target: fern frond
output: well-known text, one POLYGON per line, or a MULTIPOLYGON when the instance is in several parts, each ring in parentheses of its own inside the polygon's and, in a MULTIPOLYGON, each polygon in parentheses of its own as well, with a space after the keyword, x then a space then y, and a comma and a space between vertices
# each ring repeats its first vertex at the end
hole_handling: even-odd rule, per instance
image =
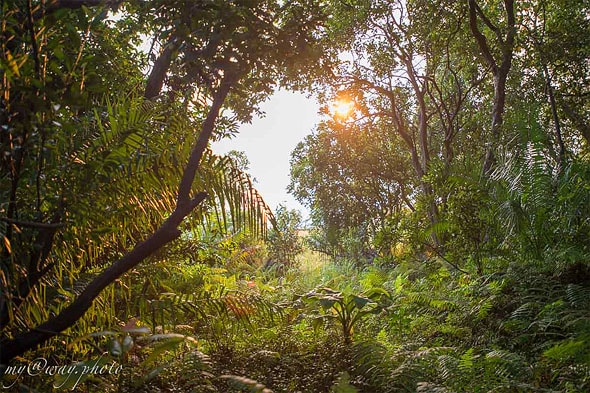
POLYGON ((543 356, 550 359, 560 362, 563 362, 573 360, 579 362, 586 362, 590 361, 590 343, 589 345, 590 334, 587 334, 574 339, 564 340, 544 351, 543 356))
POLYGON ((353 359, 355 363, 355 373, 361 375, 367 380, 373 382, 382 381, 386 379, 387 371, 384 365, 387 353, 387 349, 382 345, 374 341, 369 340, 356 343, 353 347, 353 359))
POLYGON ((512 312, 511 316, 513 319, 530 320, 535 316, 538 310, 538 304, 533 302, 529 302, 521 305, 516 310, 512 312))
POLYGON ((445 381, 454 378, 459 372, 459 361, 456 357, 448 355, 440 355, 437 360, 438 362, 438 369, 440 377, 445 381))
POLYGON ((419 382, 417 385, 416 392, 419 393, 453 393, 444 387, 436 384, 435 383, 425 382, 419 382))
POLYGON ((261 318, 266 321, 273 321, 278 317, 282 317, 283 309, 279 306, 261 297, 246 293, 225 291, 216 297, 211 297, 211 293, 205 292, 190 294, 163 293, 158 299, 148 301, 146 306, 141 307, 145 315, 151 315, 160 323, 181 321, 185 324, 187 320, 193 320, 195 324, 206 324, 209 319, 224 319, 228 324, 234 322, 238 323, 245 327, 253 328, 255 319, 261 318))
POLYGON ((261 384, 254 380, 244 377, 233 375, 222 375, 220 378, 228 382, 229 385, 235 389, 239 389, 241 391, 246 390, 250 393, 273 393, 273 391, 267 388, 265 385, 261 384))
POLYGON ((566 300, 571 304, 573 308, 586 308, 590 307, 590 288, 577 285, 573 284, 569 284, 566 289, 566 300))
POLYGON ((525 373, 527 368, 527 361, 515 353, 503 350, 494 350, 487 353, 485 356, 486 363, 493 368, 494 374, 504 380, 513 380, 525 373))

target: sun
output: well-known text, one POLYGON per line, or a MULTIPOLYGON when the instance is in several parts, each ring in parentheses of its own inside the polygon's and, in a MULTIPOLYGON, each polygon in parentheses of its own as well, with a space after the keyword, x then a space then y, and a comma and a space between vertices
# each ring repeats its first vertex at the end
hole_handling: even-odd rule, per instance
POLYGON ((346 119, 350 116, 353 111, 355 106, 353 101, 345 98, 340 98, 333 102, 331 106, 330 111, 332 115, 340 119, 346 119))

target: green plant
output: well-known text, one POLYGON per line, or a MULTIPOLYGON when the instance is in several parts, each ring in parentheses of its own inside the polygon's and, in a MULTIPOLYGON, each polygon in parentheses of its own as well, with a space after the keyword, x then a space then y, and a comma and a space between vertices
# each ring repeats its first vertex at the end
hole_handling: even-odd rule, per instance
POLYGON ((320 306, 322 311, 320 315, 314 319, 316 325, 326 319, 330 319, 336 321, 340 328, 345 343, 350 344, 352 340, 355 326, 363 320, 366 316, 383 312, 390 303, 391 298, 388 292, 381 288, 372 288, 359 295, 354 294, 346 291, 340 292, 325 287, 314 290, 303 296, 303 300, 314 306, 320 306))

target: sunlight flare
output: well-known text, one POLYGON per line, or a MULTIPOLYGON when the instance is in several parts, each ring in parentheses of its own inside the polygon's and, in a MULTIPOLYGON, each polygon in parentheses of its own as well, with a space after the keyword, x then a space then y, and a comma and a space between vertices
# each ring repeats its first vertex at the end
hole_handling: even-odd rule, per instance
POLYGON ((341 120, 347 119, 351 115, 353 111, 355 106, 354 102, 348 99, 344 98, 340 98, 335 101, 331 106, 330 111, 333 116, 341 120))

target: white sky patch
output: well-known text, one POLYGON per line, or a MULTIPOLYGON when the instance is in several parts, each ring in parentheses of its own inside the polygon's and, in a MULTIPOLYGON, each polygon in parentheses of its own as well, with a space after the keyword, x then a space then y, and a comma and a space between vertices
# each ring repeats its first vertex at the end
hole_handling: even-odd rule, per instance
POLYGON ((286 189, 289 183, 290 159, 291 153, 299 142, 303 140, 306 135, 310 134, 319 121, 319 105, 314 98, 307 98, 305 94, 279 90, 267 101, 261 105, 262 111, 266 113, 265 117, 253 119, 252 123, 241 126, 238 135, 232 139, 225 139, 212 144, 213 151, 218 154, 224 154, 232 150, 244 151, 250 162, 249 174, 256 179, 255 186, 273 211, 282 203, 290 209, 297 209, 302 213, 304 220, 310 216, 306 208, 297 202, 294 197, 288 194, 286 189))

